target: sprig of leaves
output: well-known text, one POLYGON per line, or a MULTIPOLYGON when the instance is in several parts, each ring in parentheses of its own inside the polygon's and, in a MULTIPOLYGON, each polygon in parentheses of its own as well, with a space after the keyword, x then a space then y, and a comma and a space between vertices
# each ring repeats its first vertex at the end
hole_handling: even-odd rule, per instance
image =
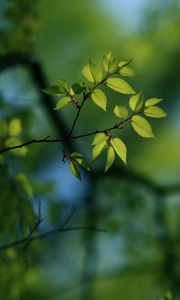
MULTIPOLYGON (((55 96, 59 98, 54 109, 58 111, 73 104, 77 111, 68 136, 63 139, 48 140, 48 138, 26 142, 27 145, 37 142, 61 142, 65 143, 68 139, 77 138, 93 135, 95 136, 92 142, 92 160, 94 161, 100 157, 102 153, 106 151, 106 157, 105 172, 110 169, 115 160, 116 155, 127 165, 127 150, 124 141, 118 136, 111 132, 115 130, 122 129, 125 123, 130 123, 133 130, 142 137, 147 138, 153 138, 154 134, 150 122, 145 118, 162 118, 168 115, 161 107, 157 106, 163 99, 161 98, 151 98, 144 101, 144 96, 142 91, 136 92, 132 86, 123 77, 131 78, 135 76, 135 73, 129 65, 131 61, 118 60, 113 52, 109 52, 103 56, 102 62, 102 66, 95 63, 90 59, 88 63, 82 68, 82 73, 87 83, 82 82, 70 84, 64 79, 58 79, 56 84, 44 89, 43 92, 55 96), (72 135, 78 119, 79 119, 82 108, 87 101, 92 101, 98 107, 107 113, 108 107, 108 99, 105 92, 106 88, 121 94, 129 96, 129 105, 127 106, 116 104, 113 111, 116 118, 118 119, 113 126, 108 129, 100 130, 73 137, 72 135)), ((81 179, 80 169, 83 168, 89 171, 90 169, 81 153, 77 152, 70 153, 64 150, 63 160, 69 160, 70 169, 77 178, 81 179)), ((11 125, 9 123, 10 138, 5 141, 6 149, 1 151, 9 150, 14 147, 14 153, 18 151, 20 156, 20 152, 26 151, 23 143, 20 150, 21 145, 17 146, 19 142, 16 136, 21 131, 21 127, 17 120, 13 120, 11 125)), ((0 119, 0 127, 2 127, 2 133, 6 130, 5 126, 0 119)))
MULTIPOLYGON (((137 93, 134 89, 123 77, 134 77, 135 73, 132 68, 128 67, 131 61, 119 61, 113 52, 109 52, 103 56, 102 67, 96 64, 91 60, 82 68, 82 73, 85 78, 91 85, 91 86, 79 84, 79 83, 72 85, 69 89, 68 83, 62 80, 60 81, 58 86, 49 88, 51 89, 45 91, 47 92, 55 90, 54 95, 59 95, 60 91, 64 91, 63 97, 57 103, 55 109, 58 110, 63 108, 71 103, 74 104, 80 103, 74 99, 75 95, 83 93, 82 101, 79 105, 78 112, 74 121, 73 130, 80 113, 80 111, 86 100, 90 99, 99 107, 106 112, 108 103, 106 93, 100 88, 103 86, 121 94, 127 95, 131 95, 129 101, 129 107, 132 113, 129 113, 129 109, 125 106, 117 105, 114 108, 114 115, 118 118, 119 122, 109 129, 97 133, 92 142, 92 160, 94 161, 99 158, 104 151, 106 151, 106 157, 105 172, 111 167, 115 160, 116 155, 127 165, 127 151, 125 143, 123 142, 121 138, 112 135, 111 131, 114 129, 121 129, 123 124, 128 121, 129 121, 134 131, 143 138, 153 138, 154 134, 150 122, 144 117, 157 118, 161 118, 167 116, 166 111, 155 105, 162 101, 162 99, 156 98, 151 98, 145 101, 144 100, 143 92, 141 91, 137 93)), ((77 178, 81 179, 79 166, 83 164, 83 160, 79 158, 79 162, 71 153, 70 164, 70 169, 77 178)))

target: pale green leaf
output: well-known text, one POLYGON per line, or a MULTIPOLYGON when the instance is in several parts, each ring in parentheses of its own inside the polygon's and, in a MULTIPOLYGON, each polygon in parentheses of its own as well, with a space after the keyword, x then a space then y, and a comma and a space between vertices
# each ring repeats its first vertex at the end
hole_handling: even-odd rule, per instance
POLYGON ((145 103, 146 108, 147 107, 152 106, 157 104, 163 100, 163 98, 152 98, 148 99, 145 103))
POLYGON ((80 153, 78 152, 73 152, 72 154, 71 152, 71 157, 75 157, 80 158, 84 156, 80 153))
POLYGON ((104 149, 106 145, 106 141, 104 141, 102 142, 97 144, 93 147, 92 152, 92 159, 95 160, 96 160, 101 153, 104 149))
POLYGON ((80 165, 84 168, 88 170, 89 172, 90 170, 90 168, 86 161, 83 159, 83 155, 81 153, 77 152, 73 152, 72 154, 71 152, 71 160, 80 165))
POLYGON ((95 64, 90 61, 92 60, 89 60, 89 63, 92 75, 94 79, 94 82, 97 83, 101 82, 103 77, 102 71, 101 70, 98 65, 95 64))
POLYGON ((85 169, 89 171, 91 171, 91 170, 87 162, 81 157, 82 158, 78 157, 74 157, 76 158, 72 159, 85 169))
POLYGON ((118 138, 112 138, 111 140, 111 144, 114 149, 114 150, 116 153, 125 164, 126 164, 126 160, 127 154, 126 146, 122 140, 118 138))
POLYGON ((136 75, 132 68, 125 66, 123 67, 121 67, 118 72, 120 74, 123 76, 126 76, 131 78, 136 76, 136 75))
POLYGON ((125 94, 135 94, 135 92, 131 86, 124 80, 119 78, 108 78, 106 82, 106 86, 107 86, 112 89, 120 93, 125 94))
POLYGON ((128 111, 126 107, 122 106, 116 105, 114 109, 114 114, 119 118, 123 119, 123 120, 127 118, 128 116, 128 111))
POLYGON ((92 74, 91 69, 89 64, 88 64, 83 67, 82 72, 85 78, 89 81, 93 83, 95 82, 93 77, 92 74))
POLYGON ((107 100, 106 96, 102 90, 98 89, 94 89, 91 95, 91 97, 94 103, 105 111, 106 111, 107 100))
POLYGON ((21 173, 18 173, 15 178, 16 178, 16 180, 21 186, 24 192, 30 197, 34 196, 33 195, 33 192, 32 187, 28 179, 25 174, 21 173))
POLYGON ((144 114, 149 117, 154 118, 162 118, 167 116, 167 114, 162 108, 155 106, 151 106, 147 107, 144 111, 144 114))
POLYGON ((55 110, 59 110, 63 108, 69 104, 70 102, 71 104, 71 98, 69 97, 63 97, 65 98, 61 98, 57 103, 55 108, 53 109, 55 110))
POLYGON ((150 123, 145 119, 142 117, 136 115, 131 118, 131 123, 134 130, 141 136, 146 138, 150 138, 154 137, 150 123))
POLYGON ((102 79, 102 72, 99 67, 99 66, 95 64, 90 61, 88 62, 90 63, 83 67, 83 68, 82 72, 85 78, 89 81, 93 83, 99 83, 102 79))
POLYGON ((22 130, 21 121, 19 119, 15 118, 11 120, 8 127, 9 135, 14 136, 18 135, 20 134, 22 130))
POLYGON ((125 67, 126 66, 130 64, 131 62, 131 60, 127 60, 125 61, 120 61, 118 64, 119 68, 125 67))
MULTIPOLYGON (((22 144, 21 140, 17 139, 19 138, 13 137, 8 138, 5 142, 5 146, 8 147, 12 147, 22 144)), ((14 154, 21 157, 22 155, 22 157, 26 155, 28 151, 28 148, 25 146, 23 146, 23 147, 11 150, 10 151, 14 154)))
POLYGON ((74 96, 75 94, 75 93, 71 87, 69 90, 69 94, 70 96, 74 96))
POLYGON ((109 137, 104 133, 97 133, 94 138, 92 144, 93 146, 105 141, 107 141, 109 137))
POLYGON ((143 93, 141 92, 138 93, 130 97, 129 105, 132 110, 132 111, 136 112, 140 110, 142 108, 143 102, 143 93))
POLYGON ((74 176, 81 180, 81 176, 79 167, 77 163, 73 160, 70 160, 70 169, 74 176))
POLYGON ((115 71, 117 69, 118 63, 116 58, 113 52, 108 52, 110 53, 105 54, 103 58, 103 66, 105 70, 107 73, 111 73, 115 71))
POLYGON ((111 167, 115 159, 115 153, 113 147, 111 145, 108 147, 107 154, 107 158, 105 168, 105 172, 111 167))

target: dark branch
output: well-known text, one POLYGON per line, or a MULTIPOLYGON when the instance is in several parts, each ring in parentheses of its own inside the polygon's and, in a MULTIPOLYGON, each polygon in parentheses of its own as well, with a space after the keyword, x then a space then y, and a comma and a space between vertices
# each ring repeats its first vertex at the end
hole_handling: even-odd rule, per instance
POLYGON ((109 131, 116 129, 122 129, 122 125, 126 122, 130 120, 135 114, 138 114, 142 112, 143 111, 139 111, 135 113, 133 113, 128 117, 117 124, 107 129, 100 130, 96 130, 91 132, 75 136, 71 136, 71 134, 76 123, 79 115, 80 113, 80 109, 78 115, 77 113, 75 120, 74 118, 73 126, 71 129, 71 131, 67 137, 63 138, 49 139, 49 136, 46 137, 42 139, 34 139, 23 143, 15 146, 5 148, 0 150, 0 153, 3 153, 14 149, 21 148, 24 146, 27 146, 31 144, 46 143, 53 143, 62 142, 66 142, 70 140, 82 138, 94 135, 98 133, 101 133, 109 131))
POLYGON ((40 234, 32 237, 29 237, 29 235, 23 239, 10 243, 3 245, 0 247, 0 251, 2 251, 22 245, 26 243, 30 243, 36 240, 39 240, 48 238, 52 236, 63 232, 74 231, 85 230, 90 231, 94 231, 98 232, 107 233, 107 231, 103 229, 89 226, 73 226, 75 227, 71 227, 63 228, 64 227, 54 229, 40 234))

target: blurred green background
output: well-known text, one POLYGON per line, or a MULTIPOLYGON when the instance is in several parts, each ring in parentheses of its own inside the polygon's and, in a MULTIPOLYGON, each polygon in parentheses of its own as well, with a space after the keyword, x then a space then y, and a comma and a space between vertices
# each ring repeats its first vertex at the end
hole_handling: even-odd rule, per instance
MULTIPOLYGON (((163 107, 168 113, 168 117, 157 121, 153 119, 152 124, 156 138, 145 140, 136 135, 128 128, 121 133, 128 150, 128 170, 117 160, 114 168, 105 175, 103 174, 104 158, 94 165, 95 173, 93 177, 84 174, 82 183, 70 174, 68 166, 61 162, 62 145, 56 144, 29 146, 27 155, 23 157, 14 156, 10 153, 4 155, 1 161, 0 182, 1 189, 0 226, 0 241, 2 245, 27 235, 31 210, 42 217, 43 221, 37 230, 39 233, 61 225, 68 214, 72 212, 68 225, 86 225, 107 229, 107 233, 80 231, 65 232, 44 240, 38 240, 30 245, 1 251, 1 259, 0 274, 2 279, 0 285, 0 298, 7 300, 21 299, 76 300, 116 299, 131 300, 159 300, 169 289, 173 292, 175 300, 180 298, 180 245, 179 240, 180 222, 180 95, 180 4, 178 0, 145 1, 141 0, 97 0, 85 1, 31 0, 1 0, 0 15, 0 118, 8 123, 13 118, 21 119, 23 130, 20 137, 24 140, 49 136, 57 137, 70 128, 75 111, 67 109, 52 116, 43 99, 40 85, 54 83, 57 78, 64 78, 71 83, 84 80, 80 71, 90 58, 99 63, 106 52, 113 50, 121 60, 132 59, 132 66, 138 76, 129 80, 137 91, 143 89, 146 100, 151 97, 164 98, 163 107), (13 180, 16 172, 23 172, 31 183, 34 195, 25 195, 13 180), (25 233, 21 233, 21 207, 26 200, 29 205, 26 211, 27 226, 25 233), (41 66, 44 79, 42 83, 38 83, 41 77, 34 67, 34 61, 41 66), (32 63, 24 63, 19 57, 28 58, 32 63)), ((90 103, 84 110, 75 129, 76 134, 88 132, 95 129, 112 127, 113 121, 111 112, 115 104, 127 102, 127 98, 121 99, 121 95, 112 92, 108 94, 108 110, 106 114, 90 103)), ((90 159, 91 138, 86 137, 73 144, 75 151, 82 151, 90 159)), ((55 99, 51 101, 54 108, 55 99)))

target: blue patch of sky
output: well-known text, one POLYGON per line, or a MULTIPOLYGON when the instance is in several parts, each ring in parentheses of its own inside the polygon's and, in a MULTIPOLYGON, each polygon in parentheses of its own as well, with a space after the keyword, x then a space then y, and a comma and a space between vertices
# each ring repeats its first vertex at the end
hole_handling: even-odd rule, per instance
POLYGON ((83 181, 78 180, 73 174, 72 175, 69 169, 68 163, 64 164, 59 164, 57 167, 57 161, 50 163, 49 167, 46 166, 46 171, 42 169, 39 175, 41 179, 44 182, 50 182, 50 181, 55 183, 57 196, 59 195, 60 199, 63 201, 68 202, 72 204, 79 202, 84 198, 88 191, 89 187, 89 181, 88 179, 83 172, 84 171, 81 172, 83 181))
POLYGON ((124 23, 128 29, 132 30, 136 30, 139 28, 141 21, 142 17, 142 13, 144 9, 147 5, 149 1, 139 0, 125 0, 127 1, 121 0, 101 0, 101 4, 103 8, 107 11, 108 14, 112 15, 113 19, 118 22, 120 23, 124 23))

